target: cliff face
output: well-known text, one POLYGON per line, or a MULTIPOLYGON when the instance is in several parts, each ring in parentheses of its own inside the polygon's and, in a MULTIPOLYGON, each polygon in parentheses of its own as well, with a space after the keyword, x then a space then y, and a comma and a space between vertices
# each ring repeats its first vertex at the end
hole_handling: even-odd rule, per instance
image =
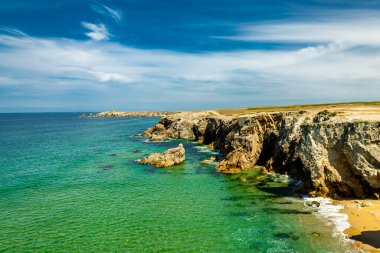
POLYGON ((217 166, 217 170, 224 173, 236 173, 257 165, 263 165, 269 170, 281 173, 285 173, 304 182, 302 191, 313 195, 337 197, 337 196, 348 197, 378 196, 380 192, 380 122, 362 122, 335 120, 325 115, 301 112, 261 113, 237 116, 224 116, 214 112, 182 112, 166 116, 155 126, 147 130, 143 135, 154 141, 160 141, 173 138, 194 139, 208 145, 210 144, 226 156, 217 166))

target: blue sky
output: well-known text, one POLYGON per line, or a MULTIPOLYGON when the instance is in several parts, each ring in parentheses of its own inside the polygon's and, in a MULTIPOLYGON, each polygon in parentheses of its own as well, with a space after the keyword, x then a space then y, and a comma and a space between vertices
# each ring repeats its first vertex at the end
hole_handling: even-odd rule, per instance
POLYGON ((363 1, 325 0, 302 1, 228 0, 162 0, 158 1, 136 0, 103 1, 99 0, 64 0, 58 1, 36 0, 0 0, 0 112, 29 111, 99 111, 111 109, 128 110, 166 110, 199 109, 346 101, 380 100, 380 1, 374 0, 363 1))

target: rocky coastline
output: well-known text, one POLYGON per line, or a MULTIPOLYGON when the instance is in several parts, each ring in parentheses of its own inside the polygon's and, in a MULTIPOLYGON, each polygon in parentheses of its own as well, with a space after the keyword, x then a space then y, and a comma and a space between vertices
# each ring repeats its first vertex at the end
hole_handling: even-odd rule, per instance
POLYGON ((105 111, 107 112, 103 112, 95 114, 91 113, 87 115, 83 113, 79 116, 82 118, 102 118, 106 117, 110 118, 114 117, 115 118, 119 118, 138 117, 163 117, 171 114, 173 112, 162 112, 156 111, 136 112, 116 111, 105 111))
POLYGON ((310 195, 336 198, 345 197, 357 198, 374 197, 379 198, 380 190, 380 120, 358 120, 342 117, 335 112, 323 110, 318 112, 314 111, 299 111, 255 113, 238 115, 223 115, 215 111, 189 112, 179 112, 164 116, 157 124, 142 134, 152 141, 162 141, 170 139, 191 139, 203 144, 211 146, 225 156, 216 166, 217 170, 223 173, 234 174, 253 167, 257 165, 264 166, 266 170, 288 175, 297 180, 301 180, 303 184, 299 191, 310 195))

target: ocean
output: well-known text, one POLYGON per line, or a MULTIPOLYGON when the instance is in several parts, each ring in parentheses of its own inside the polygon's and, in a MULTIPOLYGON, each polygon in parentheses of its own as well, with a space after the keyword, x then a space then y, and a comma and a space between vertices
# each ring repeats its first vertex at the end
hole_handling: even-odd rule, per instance
POLYGON ((353 250, 352 245, 337 234, 333 223, 316 214, 316 209, 305 206, 302 198, 288 194, 289 188, 282 183, 259 180, 254 172, 239 176, 223 175, 216 172, 213 165, 202 165, 198 163, 216 154, 204 147, 190 141, 179 140, 157 143, 148 142, 142 137, 134 136, 157 123, 158 118, 79 118, 77 113, 23 113, 17 114, 0 114, 0 252, 217 252, 348 252, 353 250), (164 169, 138 164, 135 160, 153 152, 161 152, 169 148, 177 146, 180 141, 186 149, 186 160, 183 164, 164 169))

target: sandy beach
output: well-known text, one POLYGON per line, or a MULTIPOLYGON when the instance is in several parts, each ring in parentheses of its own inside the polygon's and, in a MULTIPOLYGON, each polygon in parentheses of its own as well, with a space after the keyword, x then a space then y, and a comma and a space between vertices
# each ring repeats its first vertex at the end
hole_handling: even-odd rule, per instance
POLYGON ((351 227, 344 231, 348 236, 350 238, 357 241, 357 246, 365 252, 380 252, 380 200, 338 200, 333 202, 336 204, 343 205, 344 207, 341 212, 348 215, 348 220, 351 226, 351 227))

